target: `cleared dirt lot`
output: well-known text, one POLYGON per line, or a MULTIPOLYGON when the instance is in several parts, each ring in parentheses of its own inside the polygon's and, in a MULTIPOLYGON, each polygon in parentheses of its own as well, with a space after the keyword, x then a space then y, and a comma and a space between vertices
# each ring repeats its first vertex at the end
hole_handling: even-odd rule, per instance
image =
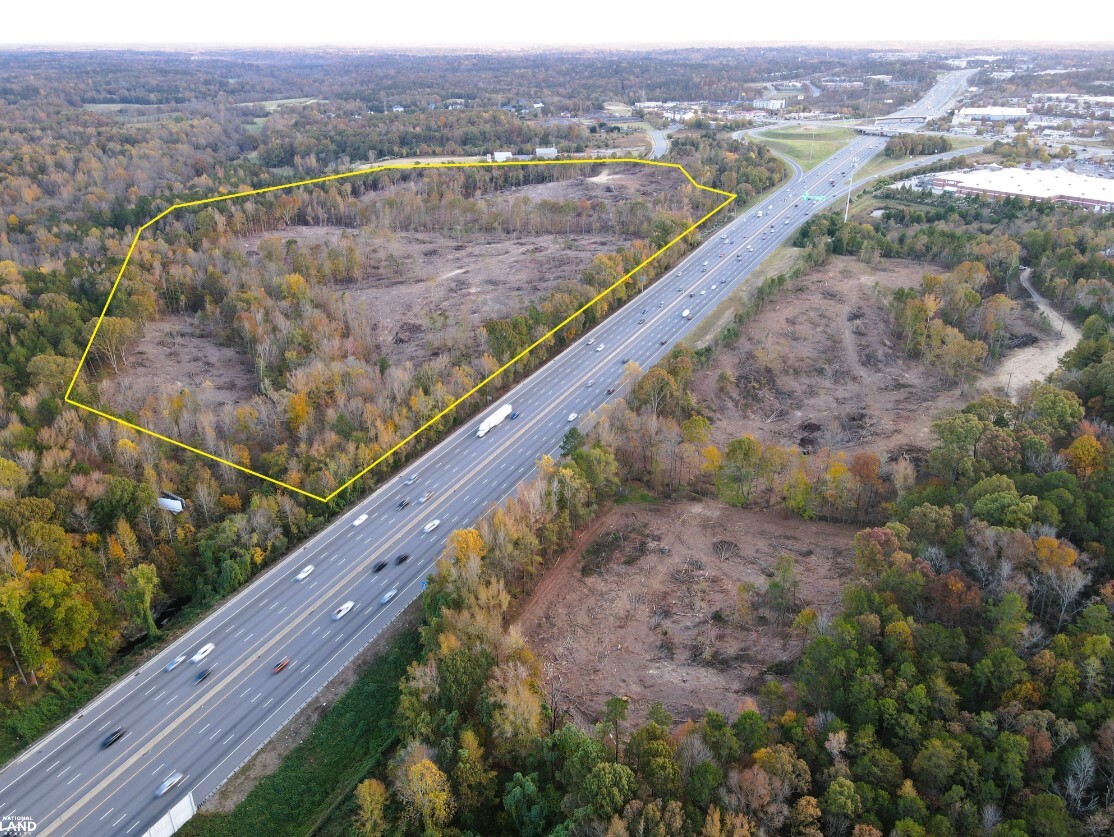
MULTIPOLYGON (((241 239, 246 252, 256 257, 263 239, 294 240, 307 249, 336 246, 345 234, 353 236, 363 262, 363 275, 358 282, 334 289, 347 306, 354 306, 378 338, 383 354, 394 364, 425 361, 451 343, 468 351, 483 351, 473 330, 485 321, 521 312, 565 281, 577 281, 596 254, 612 252, 633 239, 614 232, 585 234, 573 228, 562 234, 540 234, 528 231, 528 219, 522 231, 505 235, 488 233, 467 235, 455 230, 433 233, 402 232, 364 228, 355 230, 332 226, 297 226, 241 239)), ((640 166, 600 166, 594 175, 508 188, 482 199, 492 207, 507 208, 522 201, 616 205, 658 201, 681 207, 695 191, 677 170, 640 166)), ((713 202, 696 195, 700 206, 713 202)))
POLYGON ((117 411, 137 410, 149 399, 154 398, 162 405, 186 388, 203 409, 230 404, 238 405, 249 402, 257 391, 255 375, 248 357, 238 350, 217 344, 193 317, 175 316, 147 324, 137 345, 129 352, 127 369, 119 377, 106 379, 101 385, 103 403, 112 405, 117 411))
POLYGON ((597 721, 609 696, 627 695, 631 723, 642 720, 652 702, 660 699, 676 719, 699 717, 710 708, 733 716, 769 676, 784 674, 784 664, 798 654, 801 640, 790 637, 787 625, 776 627, 769 612, 759 607, 746 625, 733 624, 736 586, 747 581, 764 591, 775 559, 782 554, 792 555, 801 585, 798 606, 832 611, 850 570, 850 542, 857 528, 781 517, 779 513, 730 508, 712 500, 615 507, 601 515, 580 539, 578 547, 562 557, 524 606, 516 623, 543 663, 549 700, 583 724, 597 721), (713 545, 718 541, 733 541, 739 549, 734 557, 721 561, 713 545), (582 571, 586 551, 592 575, 582 571))
MULTIPOLYGON (((721 444, 748 433, 761 440, 808 451, 825 447, 849 451, 873 451, 883 456, 902 449, 929 447, 931 420, 945 410, 960 408, 977 395, 973 388, 966 393, 946 384, 939 373, 899 352, 890 334, 890 321, 882 289, 918 286, 929 265, 891 259, 874 268, 849 257, 834 257, 829 263, 786 285, 766 308, 742 327, 742 336, 734 347, 718 349, 709 367, 696 375, 693 389, 713 423, 713 439, 721 444)), ((1010 334, 1040 334, 1019 310, 1007 321, 1010 334)))

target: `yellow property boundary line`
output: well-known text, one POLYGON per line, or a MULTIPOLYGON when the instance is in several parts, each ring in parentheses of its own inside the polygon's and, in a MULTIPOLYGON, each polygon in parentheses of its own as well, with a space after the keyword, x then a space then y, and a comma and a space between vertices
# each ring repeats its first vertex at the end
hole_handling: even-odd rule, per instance
POLYGON ((326 503, 350 486, 438 421, 453 411, 462 403, 609 294, 735 200, 738 195, 697 183, 681 164, 633 158, 592 158, 588 159, 515 161, 497 163, 477 162, 391 164, 197 200, 172 205, 141 226, 136 232, 65 395, 65 402, 138 432, 143 433, 201 456, 320 502, 326 503), (393 170, 453 168, 611 164, 632 163, 672 168, 680 171, 697 189, 725 196, 725 200, 548 332, 434 416, 331 493, 323 497, 158 433, 74 400, 71 395, 105 316, 142 233, 148 228, 175 210, 221 202, 249 196, 393 170))

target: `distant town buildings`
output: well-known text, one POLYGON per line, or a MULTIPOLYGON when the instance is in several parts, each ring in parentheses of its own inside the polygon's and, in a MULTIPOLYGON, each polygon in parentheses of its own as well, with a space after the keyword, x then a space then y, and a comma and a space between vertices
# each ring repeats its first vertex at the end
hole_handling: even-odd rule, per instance
POLYGON ((755 109, 759 110, 778 111, 785 108, 785 99, 755 99, 752 104, 755 109))
POLYGON ((538 159, 555 159, 558 155, 558 149, 551 147, 538 147, 535 151, 535 157, 538 159))
POLYGON ((991 199, 1018 197, 1065 203, 1103 212, 1114 210, 1114 179, 1081 175, 1062 168, 1052 169, 1035 169, 988 167, 968 171, 946 172, 936 175, 932 182, 933 189, 960 195, 981 195, 991 199))

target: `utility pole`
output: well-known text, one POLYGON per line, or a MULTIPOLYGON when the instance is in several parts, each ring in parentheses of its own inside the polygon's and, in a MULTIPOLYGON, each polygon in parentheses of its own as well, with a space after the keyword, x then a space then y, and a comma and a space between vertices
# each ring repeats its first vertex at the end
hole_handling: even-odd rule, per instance
POLYGON ((846 223, 848 219, 850 198, 852 189, 854 171, 858 161, 858 157, 853 157, 851 161, 851 171, 848 177, 848 185, 845 209, 844 222, 846 223))

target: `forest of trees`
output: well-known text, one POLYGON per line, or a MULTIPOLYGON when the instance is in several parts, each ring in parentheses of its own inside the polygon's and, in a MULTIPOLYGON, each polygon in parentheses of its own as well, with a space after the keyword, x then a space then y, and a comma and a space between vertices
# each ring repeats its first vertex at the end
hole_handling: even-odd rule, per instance
MULTIPOLYGON (((894 330, 911 354, 936 359, 956 382, 1001 342, 1000 317, 1022 260, 1049 297, 1083 324, 1084 338, 1052 380, 1013 404, 986 397, 936 423, 937 445, 923 462, 779 448, 746 436, 716 448, 690 386, 706 354, 677 350, 653 370, 630 369, 632 393, 585 437, 569 436, 563 460, 542 462, 537 482, 475 532, 456 533, 426 603, 425 655, 403 683, 399 750, 389 769, 360 787, 361 830, 377 834, 383 817, 400 833, 818 834, 1108 834, 1114 770, 1111 694, 1114 368, 1114 229, 1109 216, 1022 203, 904 197, 871 226, 816 215, 796 242, 810 252, 921 259, 929 265, 923 288, 893 300, 894 330), (634 729, 617 697, 596 730, 576 729, 547 701, 537 659, 504 625, 507 609, 607 499, 634 482, 662 495, 683 490, 867 527, 854 544, 857 572, 838 615, 796 611, 793 566, 781 562, 773 588, 739 597, 739 612, 775 612, 808 642, 793 674, 769 681, 737 715, 672 720, 660 708, 634 729)), ((268 163, 316 171, 350 157, 581 141, 575 129, 524 122, 499 106, 542 100, 544 117, 614 101, 735 97, 742 83, 851 66, 853 53, 758 49, 664 52, 650 63, 635 55, 477 58, 463 68, 457 56, 307 56, 284 65, 247 52, 222 57, 118 54, 0 56, 0 302, 6 339, 0 345, 0 750, 8 757, 102 688, 125 651, 191 619, 326 523, 351 497, 323 507, 65 406, 61 398, 137 227, 175 202, 286 182, 268 163), (188 499, 186 512, 171 517, 153 501, 167 487, 188 499), (322 98, 300 113, 259 103, 290 97, 322 98), (383 108, 397 102, 407 113, 384 119, 383 108), (464 111, 444 109, 447 99, 466 99, 464 111)), ((200 315, 224 344, 251 350, 262 386, 286 390, 278 409, 229 415, 188 427, 192 404, 170 400, 145 417, 202 434, 219 420, 250 463, 324 486, 446 399, 639 261, 688 217, 683 194, 617 218, 601 208, 554 205, 537 214, 480 200, 495 183, 445 177, 395 200, 389 220, 350 186, 243 201, 223 212, 179 212, 141 249, 77 397, 95 401, 100 377, 123 367, 141 328, 163 313, 200 315), (277 240, 288 223, 423 230, 451 221, 462 236, 526 229, 621 227, 639 243, 598 258, 585 275, 519 317, 485 324, 477 365, 450 354, 427 369, 384 368, 373 341, 360 345, 358 328, 330 315, 329 300, 360 268, 360 247, 345 236, 326 248, 262 244, 258 261, 231 246, 241 233, 277 240), (393 400, 376 405, 343 371, 349 341, 359 364, 393 400)), ((702 182, 753 197, 785 175, 780 163, 760 147, 693 134, 676 140, 670 154, 702 182)))
POLYGON ((924 134, 901 134, 889 138, 884 148, 884 156, 891 158, 904 158, 902 157, 936 154, 951 150, 952 146, 947 136, 924 134))

